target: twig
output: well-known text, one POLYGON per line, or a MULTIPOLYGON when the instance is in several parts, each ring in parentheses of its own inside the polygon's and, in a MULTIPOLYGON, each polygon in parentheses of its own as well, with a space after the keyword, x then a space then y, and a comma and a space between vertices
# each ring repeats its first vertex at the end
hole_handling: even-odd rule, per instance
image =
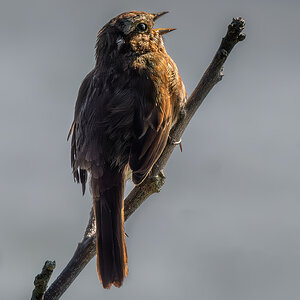
MULTIPOLYGON (((209 92, 222 78, 223 65, 234 46, 240 41, 245 40, 245 35, 241 33, 245 26, 245 21, 241 18, 234 18, 228 28, 226 36, 222 40, 221 44, 214 57, 199 83, 187 101, 179 119, 172 129, 170 135, 172 140, 179 141, 185 129, 193 116, 209 92)), ((68 264, 58 277, 49 288, 45 295, 45 300, 52 300, 59 299, 66 290, 86 265, 96 254, 95 245, 95 227, 93 211, 91 211, 89 222, 82 241, 78 246, 72 258, 68 264)), ((165 178, 162 172, 175 147, 174 143, 168 143, 159 159, 153 167, 151 173, 141 185, 135 186, 125 200, 124 209, 126 221, 133 213, 151 194, 159 192, 164 182, 165 178)))
POLYGON ((47 288, 47 285, 51 276, 56 265, 55 261, 46 261, 42 270, 42 272, 35 277, 34 284, 35 287, 32 293, 32 295, 31 300, 43 300, 44 298, 44 294, 47 288))

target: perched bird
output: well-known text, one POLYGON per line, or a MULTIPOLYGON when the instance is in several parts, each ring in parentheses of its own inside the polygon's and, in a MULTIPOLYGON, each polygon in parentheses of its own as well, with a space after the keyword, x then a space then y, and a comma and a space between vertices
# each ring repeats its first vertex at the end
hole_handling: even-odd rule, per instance
POLYGON ((124 227, 124 206, 123 202, 124 188, 128 170, 131 169, 133 182, 137 185, 144 180, 159 157, 167 143, 171 127, 175 123, 186 97, 185 89, 175 64, 166 51, 162 36, 175 29, 171 28, 153 29, 154 22, 167 12, 153 14, 136 11, 121 14, 110 21, 99 31, 96 46, 96 63, 94 68, 84 79, 79 90, 75 109, 74 120, 68 136, 72 135, 71 148, 71 162, 75 181, 80 182, 84 193, 87 180, 89 174, 96 226, 97 270, 99 278, 104 288, 110 288, 113 283, 117 288, 121 286, 128 272, 124 227))

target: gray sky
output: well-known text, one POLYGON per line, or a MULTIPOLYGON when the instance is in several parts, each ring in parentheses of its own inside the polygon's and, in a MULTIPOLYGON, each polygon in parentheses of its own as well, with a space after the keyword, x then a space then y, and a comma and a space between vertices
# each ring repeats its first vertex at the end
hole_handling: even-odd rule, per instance
POLYGON ((1 41, 0 70, 1 90, 0 130, 1 142, 0 177, 2 196, 0 215, 0 299, 29 299, 35 275, 40 272, 45 260, 54 258, 58 264, 52 278, 57 276, 73 253, 83 234, 91 205, 89 193, 82 199, 80 186, 73 183, 69 157, 70 145, 65 140, 72 120, 74 105, 79 85, 94 64, 94 46, 98 30, 110 19, 123 11, 140 10, 151 12, 170 10, 170 14, 163 17, 158 25, 179 28, 166 36, 166 48, 176 63, 190 95, 213 56, 233 16, 245 17, 247 38, 234 49, 225 65, 224 78, 207 97, 183 137, 183 154, 177 148, 166 168, 167 181, 161 193, 153 196, 134 214, 126 224, 129 265, 129 275, 121 289, 104 290, 98 282, 94 259, 64 295, 62 299, 144 299, 267 300, 298 299, 300 292, 300 225, 299 210, 300 178, 299 174, 300 122, 298 115, 300 110, 299 57, 300 50, 299 31, 300 2, 279 0, 247 1, 221 0, 185 1, 147 0, 109 1, 65 1, 1 0, 0 31, 1 41))

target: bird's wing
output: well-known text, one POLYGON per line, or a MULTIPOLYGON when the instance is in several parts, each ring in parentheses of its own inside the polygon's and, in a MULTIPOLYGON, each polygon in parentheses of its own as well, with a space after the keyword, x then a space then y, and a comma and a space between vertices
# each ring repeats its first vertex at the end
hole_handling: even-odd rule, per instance
POLYGON ((78 137, 78 119, 82 108, 86 102, 86 98, 88 91, 90 87, 93 76, 93 71, 91 71, 85 78, 82 83, 79 90, 77 99, 75 107, 74 119, 72 123, 70 131, 69 131, 67 139, 69 139, 72 134, 71 145, 71 165, 73 169, 73 175, 75 181, 82 184, 82 189, 83 195, 85 192, 85 187, 87 179, 87 171, 78 167, 78 162, 77 164, 78 156, 78 148, 80 147, 78 137))
POLYGON ((139 88, 141 92, 140 102, 136 108, 134 118, 133 128, 135 133, 131 148, 129 163, 130 167, 132 170, 132 179, 135 184, 140 184, 148 174, 154 164, 160 156, 167 142, 172 123, 172 109, 167 79, 163 78, 165 72, 160 72, 160 75, 155 77, 144 79, 139 88))
POLYGON ((67 139, 68 141, 72 133, 74 133, 75 126, 75 122, 79 115, 80 111, 86 100, 87 92, 90 86, 91 81, 94 73, 94 70, 93 70, 85 77, 79 89, 77 98, 75 106, 74 119, 73 121, 67 137, 67 139))
POLYGON ((150 66, 150 72, 140 85, 138 89, 142 93, 141 102, 136 111, 134 120, 135 136, 131 149, 129 164, 133 172, 132 177, 134 183, 139 184, 145 179, 154 164, 160 156, 167 143, 171 128, 176 121, 180 110, 186 99, 186 91, 178 72, 177 66, 168 55, 163 54, 159 56, 155 55, 155 59, 150 66))

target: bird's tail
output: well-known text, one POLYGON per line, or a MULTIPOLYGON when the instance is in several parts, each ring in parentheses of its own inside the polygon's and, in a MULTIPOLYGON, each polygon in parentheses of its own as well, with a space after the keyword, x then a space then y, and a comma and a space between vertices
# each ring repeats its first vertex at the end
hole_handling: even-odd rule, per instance
POLYGON ((96 222, 96 235, 97 267, 98 276, 104 288, 109 289, 112 284, 119 288, 122 284, 124 279, 128 274, 127 263, 127 254, 125 241, 124 222, 124 207, 123 200, 125 181, 126 178, 125 171, 107 169, 103 171, 102 176, 91 176, 91 187, 93 198, 94 211, 96 222))

